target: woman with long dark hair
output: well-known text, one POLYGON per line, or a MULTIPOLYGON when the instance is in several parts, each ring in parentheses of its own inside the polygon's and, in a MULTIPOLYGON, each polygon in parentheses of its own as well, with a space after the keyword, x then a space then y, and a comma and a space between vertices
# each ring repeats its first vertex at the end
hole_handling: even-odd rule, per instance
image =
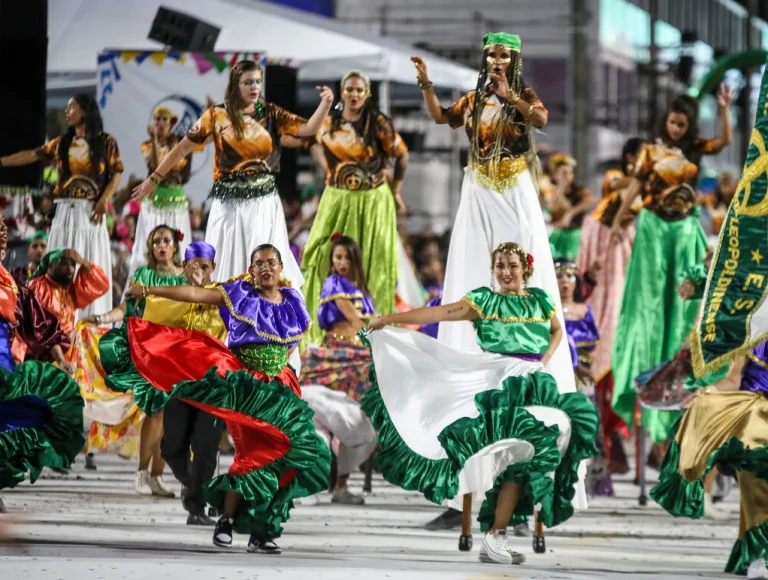
MULTIPOLYGON (((636 401, 635 377, 675 356, 694 324, 698 313, 699 301, 683 301, 677 292, 677 287, 691 267, 703 261, 706 255, 707 239, 697 216, 695 185, 702 156, 716 154, 731 142, 732 132, 728 108, 733 100, 733 91, 725 85, 720 89, 717 100, 720 109, 721 135, 712 139, 701 139, 698 134, 698 101, 684 94, 674 100, 661 120, 658 131, 659 139, 642 147, 634 171, 634 178, 624 194, 622 203, 613 220, 612 236, 616 244, 625 236, 624 222, 636 198, 643 192, 643 206, 637 218, 635 241, 627 273, 626 282, 616 332, 622 339, 614 342, 612 371, 614 380, 613 409, 629 426, 635 411, 636 401)), ((643 424, 656 444, 665 441, 677 414, 643 408, 643 424)))
POLYGON ((263 72, 259 64, 248 59, 237 63, 231 70, 223 104, 210 107, 181 141, 162 161, 143 183, 134 190, 134 199, 152 195, 178 163, 208 139, 212 138, 215 146, 214 181, 209 197, 212 201, 205 241, 217 249, 216 281, 224 281, 242 273, 249 265, 249 249, 268 242, 279 248, 286 257, 285 276, 299 289, 304 281, 297 262, 291 253, 282 204, 276 188, 275 173, 279 172, 281 136, 308 137, 316 134, 327 115, 333 100, 333 94, 328 87, 317 87, 322 102, 310 119, 306 120, 264 100, 262 94, 263 72))
MULTIPOLYGON (((47 164, 56 161, 60 177, 53 194, 56 211, 49 237, 49 250, 64 248, 73 249, 87 261, 97 264, 111 281, 111 251, 108 234, 104 218, 108 205, 120 182, 123 167, 116 140, 104 131, 98 105, 94 98, 86 94, 80 94, 71 98, 65 110, 65 118, 69 126, 67 132, 37 149, 24 151, 0 158, 0 166, 19 166, 41 161, 47 164)), ((107 292, 79 313, 79 317, 109 310, 112 306, 112 292, 107 292)))
POLYGON ((376 435, 370 421, 362 412, 359 405, 360 397, 370 388, 369 371, 371 360, 370 353, 358 335, 376 311, 365 278, 361 249, 352 237, 336 233, 331 238, 329 270, 321 291, 317 315, 320 327, 325 333, 320 345, 310 344, 305 354, 301 377, 304 398, 315 413, 315 421, 319 431, 329 443, 333 437, 340 442, 337 457, 337 475, 332 502, 362 506, 364 499, 350 492, 347 485, 349 475, 353 469, 365 462, 376 448, 376 435))
MULTIPOLYGON (((370 82, 365 74, 359 71, 351 71, 344 76, 341 83, 341 103, 332 111, 317 135, 314 156, 327 172, 326 186, 304 251, 302 264, 307 276, 306 298, 309 311, 315 316, 329 265, 329 245, 333 232, 342 232, 356 241, 361 249, 364 272, 377 312, 394 313, 395 292, 398 278, 398 241, 396 213, 405 211, 401 190, 408 161, 407 147, 394 129, 390 118, 379 111, 371 92, 370 82), (394 174, 390 184, 385 174, 390 158, 395 160, 394 174)), ((323 330, 315 323, 308 336, 309 343, 320 343, 323 330)))
MULTIPOLYGON (((546 230, 536 187, 540 165, 533 146, 533 129, 547 125, 548 113, 534 90, 525 83, 522 74, 521 40, 519 36, 502 32, 485 34, 483 56, 477 87, 448 108, 442 107, 428 78, 426 64, 421 57, 412 57, 427 108, 436 124, 448 124, 453 128, 464 127, 470 142, 468 166, 465 170, 461 199, 449 247, 442 304, 456 302, 472 289, 488 282, 491 252, 499 244, 513 237, 541 262, 529 282, 554 296, 558 318, 563 325, 556 279, 546 230)), ((464 322, 456 324, 440 324, 438 341, 463 352, 477 352, 478 348, 471 324, 464 322)), ((554 354, 549 368, 563 392, 576 390, 567 345, 563 340, 554 354)))

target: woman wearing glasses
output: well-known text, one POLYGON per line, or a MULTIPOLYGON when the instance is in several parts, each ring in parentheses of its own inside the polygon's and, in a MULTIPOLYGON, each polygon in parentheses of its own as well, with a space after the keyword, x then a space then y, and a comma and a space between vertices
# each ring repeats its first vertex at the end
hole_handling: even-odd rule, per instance
POLYGON ((230 548, 234 533, 250 534, 247 551, 265 554, 280 554, 276 542, 296 498, 316 494, 327 489, 331 454, 316 432, 310 408, 302 399, 298 379, 287 361, 311 323, 302 295, 288 286, 282 275, 284 262, 278 249, 266 243, 253 250, 247 275, 217 287, 131 285, 126 296, 139 300, 151 295, 181 302, 217 306, 228 334, 227 345, 207 333, 159 325, 136 317, 129 318, 123 338, 114 342, 115 353, 119 347, 124 368, 107 378, 108 386, 122 391, 130 383, 138 405, 149 415, 159 412, 170 399, 179 399, 225 420, 237 448, 229 473, 216 477, 204 488, 205 500, 222 514, 214 530, 213 544, 230 548))
POLYGON ((134 198, 139 199, 153 194, 174 167, 198 146, 212 138, 215 145, 214 182, 209 197, 212 201, 205 241, 217 249, 216 281, 224 281, 243 272, 249 265, 248 249, 269 242, 284 251, 286 257, 286 276, 297 288, 304 284, 298 264, 289 251, 289 243, 282 204, 275 185, 275 173, 279 172, 281 136, 308 137, 317 134, 333 103, 333 92, 327 87, 316 87, 322 100, 312 117, 306 120, 264 100, 262 94, 263 71, 257 62, 245 60, 236 64, 231 70, 223 104, 210 107, 184 138, 163 160, 144 182, 134 190, 134 198))
POLYGON ((320 303, 320 294, 329 270, 331 237, 337 231, 354 239, 362 250, 363 276, 367 280, 376 311, 383 314, 393 313, 398 271, 398 252, 397 213, 404 213, 406 208, 400 193, 408 162, 408 150, 400 135, 394 130, 391 119, 379 111, 372 96, 369 78, 361 71, 350 71, 343 77, 341 102, 326 119, 316 138, 312 156, 327 173, 326 186, 305 248, 302 263, 308 280, 304 292, 309 310, 315 322, 310 330, 307 341, 320 344, 323 332, 315 317, 320 303), (394 159, 394 173, 390 184, 385 174, 390 159, 394 159))

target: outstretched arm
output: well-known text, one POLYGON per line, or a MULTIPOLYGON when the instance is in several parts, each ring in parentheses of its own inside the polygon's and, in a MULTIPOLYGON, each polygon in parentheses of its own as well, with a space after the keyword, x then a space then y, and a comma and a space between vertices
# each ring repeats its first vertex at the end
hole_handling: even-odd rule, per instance
POLYGON ((24 150, 11 155, 0 157, 0 166, 8 167, 28 165, 36 162, 40 159, 36 150, 24 150))
POLYGON ((434 307, 426 307, 413 310, 408 312, 379 316, 371 320, 369 327, 370 330, 378 330, 389 324, 423 325, 449 321, 475 320, 479 315, 470 306, 466 301, 461 300, 455 303, 434 307))
POLYGON ((141 299, 151 295, 187 303, 194 303, 215 305, 220 307, 225 305, 222 294, 216 289, 205 288, 189 286, 161 287, 149 287, 136 284, 132 284, 126 294, 127 298, 141 299))

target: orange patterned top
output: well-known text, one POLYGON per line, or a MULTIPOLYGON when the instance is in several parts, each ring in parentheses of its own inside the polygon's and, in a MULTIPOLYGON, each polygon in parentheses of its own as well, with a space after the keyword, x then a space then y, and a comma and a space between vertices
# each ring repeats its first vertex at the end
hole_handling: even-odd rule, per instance
POLYGON ((283 135, 298 137, 298 131, 306 120, 276 105, 269 103, 263 103, 263 114, 243 115, 244 121, 243 139, 237 139, 229 117, 223 105, 217 105, 207 110, 186 135, 192 142, 199 145, 211 137, 215 143, 214 171, 214 180, 224 180, 261 173, 274 173, 279 172, 280 149, 279 138, 283 135))
MULTIPOLYGON (((668 146, 659 139, 656 143, 646 144, 641 148, 635 168, 635 176, 645 184, 643 206, 668 221, 678 220, 689 215, 696 202, 695 185, 699 168, 697 164, 690 161, 679 148, 668 146)), ((718 153, 723 147, 717 147, 714 139, 698 139, 695 145, 696 152, 702 155, 718 153)))
MULTIPOLYGON (((179 161, 168 173, 162 183, 165 186, 180 186, 185 184, 189 181, 191 174, 191 154, 179 161)), ((179 140, 177 136, 172 136, 165 145, 159 145, 157 152, 158 165, 163 160, 174 147, 178 144, 179 140)), ((141 145, 141 152, 147 166, 149 174, 156 170, 156 167, 151 167, 152 140, 146 140, 141 145)))
MULTIPOLYGON (((529 140, 525 132, 525 121, 522 114, 508 104, 501 102, 497 96, 488 89, 482 91, 482 110, 480 119, 481 125, 477 130, 479 139, 480 154, 483 159, 489 159, 496 143, 497 130, 502 130, 501 149, 499 163, 499 177, 503 178, 508 174, 519 173, 514 168, 514 159, 523 156, 530 148, 529 140), (511 115, 504 115, 505 111, 513 111, 511 115)), ((475 131, 473 120, 476 91, 470 91, 451 106, 443 109, 443 114, 452 128, 464 127, 470 141, 475 131)), ((521 99, 529 103, 538 105, 544 110, 539 97, 531 87, 526 87, 521 94, 521 99)), ((478 169, 487 175, 489 171, 485 161, 478 169)))
MULTIPOLYGON (((593 217, 602 224, 611 227, 616 216, 622 204, 622 194, 625 189, 620 187, 620 181, 627 177, 620 169, 611 169, 605 172, 603 183, 601 199, 593 213, 593 217)), ((634 204, 623 220, 621 226, 626 227, 630 225, 642 207, 642 202, 634 204)))
POLYGON ((63 332, 67 335, 71 335, 75 327, 75 310, 84 308, 109 291, 110 283, 104 271, 94 263, 90 263, 90 270, 80 267, 73 282, 67 286, 60 285, 47 275, 34 278, 27 283, 28 288, 34 293, 44 308, 51 314, 57 318, 63 332))
MULTIPOLYGON (((86 139, 77 137, 73 138, 68 154, 69 160, 70 177, 64 182, 60 180, 56 185, 53 194, 54 198, 74 198, 90 200, 97 200, 101 195, 109 180, 116 174, 122 173, 124 169, 116 140, 110 135, 105 133, 104 137, 106 141, 106 161, 102 162, 96 173, 91 166, 90 149, 86 139)), ((60 175, 64 174, 63 162, 59 155, 59 147, 62 137, 57 137, 36 150, 37 157, 45 163, 57 162, 57 169, 60 175)))
POLYGON ((354 122, 343 121, 338 129, 331 131, 332 119, 327 117, 315 140, 322 146, 328 167, 326 185, 351 190, 374 189, 386 181, 384 171, 387 167, 390 157, 399 160, 409 151, 398 133, 394 130, 391 120, 383 114, 379 114, 376 120, 376 148, 368 147, 364 144, 362 121, 354 122))

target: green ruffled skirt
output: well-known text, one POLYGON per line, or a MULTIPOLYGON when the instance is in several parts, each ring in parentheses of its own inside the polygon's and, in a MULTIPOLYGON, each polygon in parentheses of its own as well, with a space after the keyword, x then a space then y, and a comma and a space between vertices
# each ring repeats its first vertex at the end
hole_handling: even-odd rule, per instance
MULTIPOLYGON (((406 439, 420 443, 429 438, 427 426, 443 424, 443 418, 436 414, 431 403, 417 411, 407 403, 422 397, 408 385, 399 395, 392 379, 392 363, 387 356, 387 350, 409 356, 407 349, 397 347, 397 335, 387 329, 387 336, 375 336, 372 352, 374 359, 369 378, 373 387, 361 398, 361 406, 379 433, 378 465, 386 481, 407 490, 418 490, 430 501, 438 503, 467 491, 486 491, 486 497, 478 518, 484 531, 493 525, 498 494, 505 482, 520 483, 522 493, 510 523, 518 523, 533 514, 535 506, 539 505, 539 519, 547 526, 554 526, 567 520, 573 513, 573 501, 580 462, 597 454, 595 443, 598 432, 598 417, 594 405, 581 393, 560 394, 554 379, 546 373, 536 372, 522 376, 506 376, 499 387, 482 390, 474 395, 474 412, 470 411, 446 425, 437 436, 442 452, 438 458, 407 444, 406 439), (481 490, 460 490, 460 476, 463 470, 490 453, 503 458, 504 470, 494 474, 491 486, 481 490), (546 407, 565 414, 570 424, 570 436, 565 446, 557 423, 544 424, 530 407, 546 407), (380 383, 376 369, 377 364, 388 363, 386 386, 380 383), (394 398, 407 397, 393 406, 385 402, 394 398), (396 423, 412 431, 408 436, 400 432, 396 423), (392 411, 402 418, 399 423, 392 418, 392 411), (515 450, 505 457, 505 446, 515 450), (383 397, 381 387, 388 391, 383 397)), ((481 367, 489 356, 502 372, 509 359, 503 360, 497 355, 473 355, 481 367)), ((442 397, 453 402, 467 393, 453 393, 452 385, 445 385, 442 397)), ((424 368, 432 367, 433 361, 426 362, 430 354, 425 354, 424 368)), ((429 341, 437 345, 433 339, 417 335, 420 342, 429 341)), ((460 375, 461 370, 450 369, 453 376, 460 375)), ((452 350, 439 344, 436 349, 452 350)))
MULTIPOLYGON (((686 336, 694 326, 700 302, 696 300, 683 301, 677 294, 677 287, 690 267, 702 261, 706 255, 707 239, 697 218, 693 215, 679 221, 667 222, 645 208, 639 214, 636 227, 636 236, 628 269, 622 303, 615 335, 622 338, 614 341, 613 360, 614 387, 612 405, 615 412, 631 427, 636 401, 635 377, 674 357, 680 349, 686 336)), ((679 412, 643 409, 643 424, 654 442, 664 442, 671 428, 680 416, 679 412)))
POLYGON ((78 385, 69 375, 48 363, 29 361, 18 366, 12 372, 0 367, 0 489, 14 487, 22 481, 28 471, 32 482, 37 480, 44 466, 64 468, 71 464, 84 445, 83 402, 78 385))
POLYGON ((661 466, 659 484, 651 490, 651 497, 673 516, 698 519, 704 514, 704 478, 715 465, 726 465, 736 470, 740 485, 741 503, 741 520, 738 540, 734 545, 725 572, 745 575, 751 562, 768 556, 768 446, 766 437, 768 410, 768 397, 764 394, 745 391, 717 392, 698 396, 670 433, 673 440, 661 466))
POLYGON ((377 313, 388 314, 394 312, 395 293, 398 275, 397 220, 394 198, 388 183, 371 190, 347 190, 327 186, 321 198, 316 217, 303 252, 302 267, 305 277, 305 284, 302 289, 313 322, 304 344, 320 344, 323 333, 317 322, 317 313, 322 287, 329 273, 331 236, 336 232, 352 237, 361 248, 364 272, 377 313))
POLYGON ((581 238, 582 228, 565 230, 554 228, 551 233, 549 238, 550 246, 553 258, 567 258, 575 260, 578 254, 581 238))
POLYGON ((223 512, 226 491, 237 492, 243 497, 234 518, 234 530, 238 533, 254 534, 261 538, 276 538, 282 533, 282 523, 288 520, 294 499, 315 494, 327 489, 330 471, 330 451, 317 434, 312 420, 313 412, 301 398, 296 376, 288 367, 273 378, 245 368, 223 344, 207 334, 162 326, 132 317, 124 327, 109 332, 101 339, 100 348, 107 387, 117 391, 133 391, 137 404, 148 416, 158 412, 172 399, 179 399, 225 420, 235 443, 236 453, 234 462, 228 473, 215 478, 204 487, 206 502, 223 512), (164 365, 164 354, 174 359, 173 370, 164 365), (157 341, 158 332, 168 336, 157 341), (156 349, 164 349, 167 344, 167 354, 156 349))

